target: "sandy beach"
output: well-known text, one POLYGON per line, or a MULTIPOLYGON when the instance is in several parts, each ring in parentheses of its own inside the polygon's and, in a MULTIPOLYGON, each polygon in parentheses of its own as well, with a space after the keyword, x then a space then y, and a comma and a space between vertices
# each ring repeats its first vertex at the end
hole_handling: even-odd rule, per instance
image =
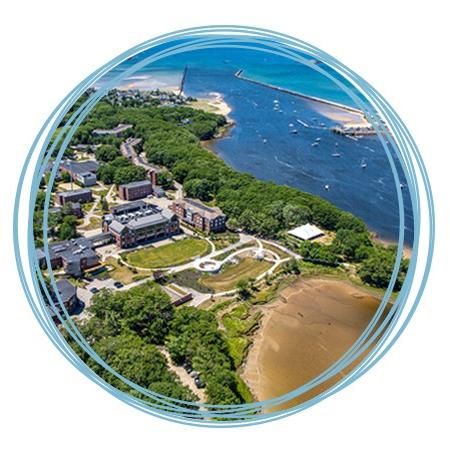
POLYGON ((324 103, 315 102, 311 102, 314 110, 331 120, 335 121, 341 125, 348 127, 371 128, 371 125, 366 118, 362 112, 353 111, 342 108, 324 103))
POLYGON ((198 98, 196 102, 191 102, 187 105, 195 109, 201 109, 205 111, 210 112, 221 114, 228 117, 232 110, 230 106, 224 101, 223 97, 220 93, 216 92, 210 92, 208 98, 198 98))
MULTIPOLYGON (((280 298, 266 307, 263 319, 247 358, 242 375, 258 400, 265 400, 285 394, 309 381, 320 374, 340 358, 351 345, 356 341, 368 324, 379 306, 379 300, 366 292, 344 281, 328 279, 300 279, 280 292, 280 298)), ((331 386, 351 368, 343 372, 305 394, 276 408, 282 409, 296 405, 316 395, 331 386)))

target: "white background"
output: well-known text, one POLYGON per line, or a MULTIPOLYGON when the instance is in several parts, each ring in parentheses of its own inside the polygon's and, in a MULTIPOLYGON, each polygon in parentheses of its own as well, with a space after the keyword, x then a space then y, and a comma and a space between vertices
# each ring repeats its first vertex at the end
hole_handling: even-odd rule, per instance
POLYGON ((280 0, 266 4, 241 0, 141 2, 131 0, 101 2, 79 0, 75 2, 9 2, 2 7, 1 24, 2 67, 0 104, 1 124, 1 278, 1 412, 0 446, 5 449, 32 448, 112 448, 191 448, 196 449, 300 447, 317 448, 442 448, 449 444, 445 427, 448 423, 449 296, 448 291, 449 247, 449 170, 448 13, 444 11, 445 1, 411 2, 378 1, 374 2, 349 1, 289 2, 280 0), (12 247, 12 213, 15 188, 26 153, 40 127, 55 106, 80 80, 124 50, 149 38, 178 29, 209 24, 238 24, 267 28, 300 38, 333 55, 376 87, 395 108, 411 131, 421 151, 430 176, 436 204, 437 232, 436 253, 427 289, 415 317, 397 344, 379 364, 361 379, 340 393, 305 412, 270 424, 242 429, 216 430, 181 426, 147 416, 118 401, 78 373, 54 348, 36 322, 23 293, 16 272, 12 247))

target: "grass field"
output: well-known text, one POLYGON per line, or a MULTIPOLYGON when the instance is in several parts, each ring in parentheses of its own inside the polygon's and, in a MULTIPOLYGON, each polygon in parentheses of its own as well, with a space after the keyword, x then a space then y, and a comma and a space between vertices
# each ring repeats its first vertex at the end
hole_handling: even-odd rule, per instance
POLYGON ((267 270, 271 267, 271 263, 264 261, 258 261, 252 258, 244 258, 237 264, 227 266, 217 274, 205 276, 200 279, 201 283, 217 292, 228 291, 236 288, 237 282, 243 279, 250 278, 255 278, 259 275, 267 270))
POLYGON ((102 219, 99 217, 94 215, 92 216, 91 216, 89 220, 89 224, 79 228, 86 231, 88 230, 91 230, 101 228, 102 224, 102 219))
POLYGON ((149 247, 125 253, 121 256, 130 264, 137 267, 148 268, 161 268, 179 265, 187 262, 194 257, 205 254, 210 248, 210 244, 205 240, 190 238, 182 240, 159 247, 149 247))
POLYGON ((111 266, 112 270, 109 273, 110 277, 117 281, 121 281, 125 285, 143 278, 150 277, 152 272, 144 272, 137 270, 135 274, 131 269, 123 265, 120 265, 115 258, 107 258, 106 261, 107 265, 111 266))
POLYGON ((277 247, 274 246, 270 244, 268 244, 264 242, 263 245, 263 247, 274 252, 276 254, 282 259, 288 258, 292 256, 288 254, 277 247))

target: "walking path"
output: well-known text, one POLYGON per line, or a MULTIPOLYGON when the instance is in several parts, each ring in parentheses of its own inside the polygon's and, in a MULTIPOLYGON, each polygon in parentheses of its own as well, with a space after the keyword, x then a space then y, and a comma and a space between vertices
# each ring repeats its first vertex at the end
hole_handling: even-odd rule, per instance
POLYGON ((172 360, 168 351, 164 347, 160 346, 158 347, 161 352, 166 358, 168 363, 169 369, 173 371, 177 376, 183 385, 187 386, 198 398, 200 403, 206 403, 206 398, 204 389, 200 389, 196 386, 194 378, 192 378, 182 366, 178 366, 174 364, 172 360))

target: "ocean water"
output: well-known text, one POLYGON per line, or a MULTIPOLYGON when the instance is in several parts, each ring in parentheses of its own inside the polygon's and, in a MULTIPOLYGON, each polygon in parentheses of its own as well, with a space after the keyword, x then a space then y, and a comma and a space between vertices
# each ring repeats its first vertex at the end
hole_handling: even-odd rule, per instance
MULTIPOLYGON (((356 140, 335 134, 329 128, 338 122, 326 117, 317 103, 237 78, 234 73, 242 68, 246 77, 309 95, 351 106, 358 106, 358 101, 364 102, 364 96, 351 86, 349 94, 342 89, 342 84, 349 85, 338 76, 338 85, 328 77, 332 70, 321 64, 316 64, 312 67, 274 55, 253 50, 233 49, 213 50, 201 50, 167 58, 155 64, 141 69, 131 77, 122 81, 117 87, 148 89, 170 87, 180 83, 184 67, 189 65, 184 88, 186 94, 198 97, 208 97, 213 92, 219 92, 232 109, 230 117, 236 122, 227 136, 215 142, 214 148, 218 155, 237 170, 250 173, 260 179, 288 185, 319 196, 363 219, 381 238, 396 242, 399 234, 399 207, 393 172, 382 144, 376 136, 366 137, 356 140), (294 128, 298 134, 291 133, 294 128)), ((413 239, 413 220, 411 204, 406 181, 394 152, 389 147, 399 174, 400 182, 406 187, 401 191, 405 204, 405 242, 411 246, 413 239)), ((118 74, 146 56, 137 55, 112 71, 100 84, 118 74)))

